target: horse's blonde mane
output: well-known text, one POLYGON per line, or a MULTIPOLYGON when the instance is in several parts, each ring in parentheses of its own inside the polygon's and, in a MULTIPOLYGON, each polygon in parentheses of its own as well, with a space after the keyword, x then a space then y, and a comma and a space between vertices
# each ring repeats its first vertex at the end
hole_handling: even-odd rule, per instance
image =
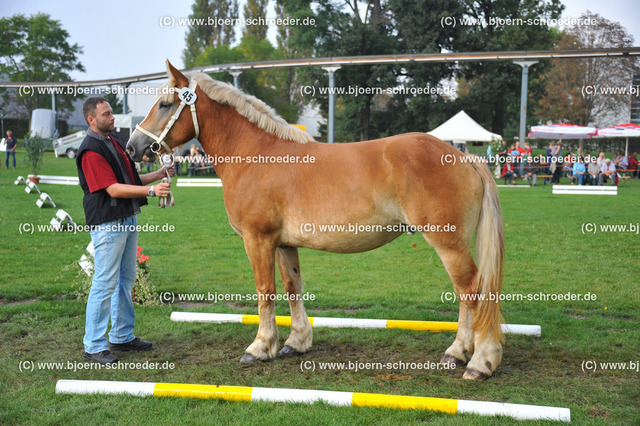
MULTIPOLYGON (((199 87, 204 92, 214 101, 223 105, 228 105, 234 108, 238 113, 263 130, 282 139, 289 140, 303 144, 313 140, 312 136, 299 128, 290 125, 269 106, 254 96, 246 94, 228 83, 214 80, 208 75, 204 73, 186 73, 185 76, 191 79, 195 79, 199 87)), ((174 95, 167 95, 168 101, 174 95)))

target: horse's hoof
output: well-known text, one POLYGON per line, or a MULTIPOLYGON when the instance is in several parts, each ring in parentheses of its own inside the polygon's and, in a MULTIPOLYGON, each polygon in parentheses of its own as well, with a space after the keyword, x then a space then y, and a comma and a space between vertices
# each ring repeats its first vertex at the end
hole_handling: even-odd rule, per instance
POLYGON ((301 355, 302 353, 287 345, 286 345, 280 350, 279 355, 281 357, 288 357, 301 355))
POLYGON ((470 380, 479 381, 483 381, 490 377, 490 376, 484 373, 480 372, 479 371, 467 368, 464 374, 463 375, 463 379, 470 380))
POLYGON ((444 355, 441 359, 439 363, 441 365, 447 366, 447 365, 452 369, 459 368, 457 367, 463 366, 467 363, 455 357, 447 355, 444 355))
POLYGON ((254 364, 259 360, 250 354, 246 353, 245 353, 240 360, 240 363, 246 365, 250 365, 254 364))

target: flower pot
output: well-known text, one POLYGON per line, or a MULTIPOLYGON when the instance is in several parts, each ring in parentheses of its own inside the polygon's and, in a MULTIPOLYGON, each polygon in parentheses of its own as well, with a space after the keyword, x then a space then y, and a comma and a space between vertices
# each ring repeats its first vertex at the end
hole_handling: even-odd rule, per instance
POLYGON ((28 179, 30 181, 37 185, 40 181, 40 176, 29 176, 28 179))

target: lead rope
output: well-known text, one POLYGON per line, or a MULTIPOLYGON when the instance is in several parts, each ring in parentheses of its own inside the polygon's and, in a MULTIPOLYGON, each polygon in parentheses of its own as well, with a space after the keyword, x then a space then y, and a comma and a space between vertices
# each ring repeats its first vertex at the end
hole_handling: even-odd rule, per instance
MULTIPOLYGON (((168 154, 163 154, 160 159, 160 163, 165 173, 166 178, 162 178, 161 182, 172 184, 172 179, 168 172, 168 168, 174 163, 172 155, 168 154)), ((168 196, 164 197, 159 197, 158 204, 158 208, 165 208, 168 206, 173 206, 175 205, 173 193, 170 190, 168 196)))

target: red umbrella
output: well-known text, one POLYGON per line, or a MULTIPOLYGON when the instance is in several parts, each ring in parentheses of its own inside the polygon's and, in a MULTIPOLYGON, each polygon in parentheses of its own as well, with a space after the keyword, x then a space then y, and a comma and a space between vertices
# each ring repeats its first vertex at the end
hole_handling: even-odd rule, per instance
POLYGON ((625 156, 628 156, 628 137, 640 137, 640 125, 632 123, 626 123, 618 125, 600 129, 597 130, 597 137, 626 137, 625 156))
POLYGON ((536 126, 532 126, 529 134, 528 135, 529 138, 547 139, 588 139, 595 136, 597 129, 594 127, 581 126, 564 123, 536 126))

